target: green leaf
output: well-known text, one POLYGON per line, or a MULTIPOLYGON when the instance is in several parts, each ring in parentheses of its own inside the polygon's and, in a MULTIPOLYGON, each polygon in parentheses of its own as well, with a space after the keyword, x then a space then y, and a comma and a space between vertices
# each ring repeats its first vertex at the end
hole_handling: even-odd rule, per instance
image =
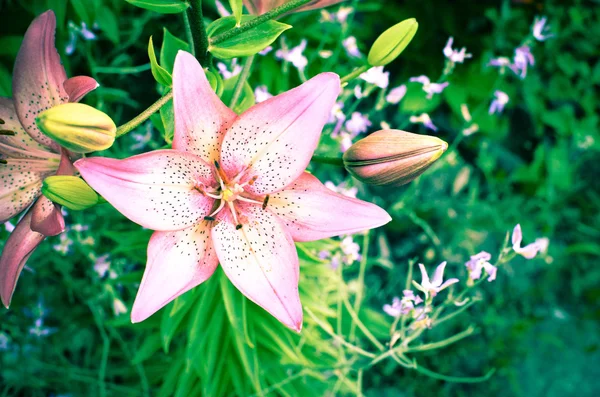
MULTIPOLYGON (((250 85, 246 82, 244 82, 244 86, 241 95, 236 104, 232 110, 238 114, 241 114, 255 104, 255 98, 254 93, 250 85)), ((221 98, 224 103, 229 104, 231 100, 240 75, 239 74, 224 81, 224 88, 223 93, 221 98)))
POLYGON ((106 35, 113 43, 118 44, 119 42, 119 28, 117 20, 115 16, 111 10, 107 7, 102 7, 98 10, 97 17, 97 21, 100 27, 106 35))
POLYGON ((171 305, 169 305, 167 310, 164 311, 161 323, 161 334, 163 345, 163 349, 167 354, 169 351, 170 342, 178 329, 183 319, 193 306, 193 302, 197 299, 194 289, 174 300, 171 305))
POLYGON ((166 69, 159 65, 157 61, 153 44, 152 37, 150 37, 148 48, 148 53, 151 65, 151 71, 156 81, 160 84, 168 87, 172 86, 172 78, 170 73, 166 69))
POLYGON ((179 0, 124 0, 131 4, 138 7, 149 10, 164 14, 172 14, 184 12, 189 6, 189 3, 179 0))
POLYGON ((240 27, 239 26, 241 21, 243 8, 243 0, 229 0, 230 5, 232 9, 233 14, 236 20, 236 26, 240 27))
MULTIPOLYGON (((248 56, 253 55, 261 51, 271 44, 286 30, 293 26, 271 20, 233 37, 217 44, 213 44, 209 45, 209 50, 216 58, 227 59, 242 56, 248 56)), ((210 38, 235 28, 236 24, 236 20, 234 16, 230 16, 218 19, 209 25, 207 29, 207 33, 210 38)), ((241 19, 243 23, 250 21, 254 16, 243 15, 241 19)))
POLYGON ((21 45, 23 38, 22 36, 13 36, 5 35, 0 38, 0 55, 9 57, 10 59, 15 58, 21 45))
POLYGON ((173 101, 171 98, 165 105, 161 107, 160 111, 160 115, 164 126, 164 138, 167 143, 171 144, 173 139, 174 133, 174 112, 173 101))
POLYGON ((189 44, 173 35, 165 27, 163 31, 164 32, 163 41, 160 54, 160 64, 170 73, 172 73, 176 56, 180 50, 186 51, 190 52, 189 44))
POLYGON ((372 66, 383 66, 388 64, 397 58, 407 46, 413 38, 417 31, 418 27, 417 21, 413 18, 402 21, 382 33, 374 43, 368 55, 368 63, 372 66))
POLYGON ((224 82, 220 73, 208 70, 207 72, 206 70, 206 76, 212 88, 217 94, 220 98, 223 94, 224 88, 224 82))
POLYGON ((90 12, 94 13, 94 8, 92 3, 88 0, 71 0, 71 3, 77 14, 81 20, 89 25, 92 25, 93 21, 92 13, 91 15, 90 12))

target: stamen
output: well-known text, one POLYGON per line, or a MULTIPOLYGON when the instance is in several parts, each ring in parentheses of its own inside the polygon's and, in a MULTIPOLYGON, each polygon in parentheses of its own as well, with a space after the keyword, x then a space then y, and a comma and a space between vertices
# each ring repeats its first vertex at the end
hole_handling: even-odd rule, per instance
POLYGON ((247 182, 249 185, 253 185, 255 183, 258 178, 258 176, 254 176, 252 179, 247 182))
POLYGON ((209 217, 213 217, 219 212, 223 209, 226 201, 221 199, 220 204, 214 212, 213 210, 213 213, 209 215, 209 217))
POLYGON ((270 196, 268 195, 266 195, 262 204, 262 208, 264 211, 267 207, 270 196))
POLYGON ((0 164, 4 164, 4 165, 8 163, 7 160, 3 159, 0 159, 0 164))
POLYGON ((204 220, 209 221, 215 221, 215 218, 211 216, 206 216, 205 215, 204 220))
POLYGON ((16 134, 16 132, 11 130, 0 130, 0 135, 7 136, 15 136, 16 134))
POLYGON ((236 224, 236 230, 240 230, 243 226, 242 224, 238 224, 237 226, 236 224))
POLYGON ((229 202, 227 203, 229 207, 234 220, 235 225, 236 224, 241 224, 238 222, 237 215, 237 214, 234 207, 232 202, 229 202))
POLYGON ((222 194, 218 195, 212 194, 213 193, 203 192, 205 196, 215 199, 217 199, 219 200, 223 198, 223 196, 222 194))
POLYGON ((238 200, 249 203, 261 205, 262 203, 258 201, 244 197, 240 196, 238 196, 237 199, 238 200))
POLYGON ((5 121, 4 120, 0 118, 0 125, 5 124, 5 121))

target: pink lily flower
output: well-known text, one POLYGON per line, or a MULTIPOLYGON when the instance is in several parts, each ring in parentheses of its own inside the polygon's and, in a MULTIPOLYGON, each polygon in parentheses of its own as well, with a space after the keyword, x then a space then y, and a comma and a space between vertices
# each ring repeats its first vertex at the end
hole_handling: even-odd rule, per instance
POLYGON ((73 174, 74 170, 68 153, 55 142, 43 134, 36 126, 35 119, 39 113, 54 106, 68 102, 75 102, 99 85, 90 77, 80 76, 67 79, 66 74, 54 45, 56 20, 53 11, 47 11, 32 22, 26 33, 15 63, 13 82, 13 100, 0 97, 0 222, 5 222, 29 207, 27 213, 23 216, 6 242, 0 258, 0 297, 5 307, 9 306, 19 275, 29 257, 45 237, 60 234, 65 226, 60 208, 41 194, 42 181, 48 176, 58 174, 73 174))
POLYGON ((323 73, 292 90, 261 102, 239 116, 227 107, 212 90, 200 65, 190 53, 180 51, 175 62, 173 80, 175 127, 173 150, 160 150, 120 160, 104 158, 88 158, 77 161, 75 165, 86 181, 117 209, 134 222, 155 231, 148 244, 148 262, 132 311, 132 322, 143 321, 178 296, 207 280, 220 263, 226 275, 243 294, 293 330, 301 331, 303 314, 298 292, 299 264, 294 241, 310 241, 338 235, 350 234, 383 225, 392 219, 378 206, 333 192, 305 170, 318 143, 320 135, 341 88, 339 77, 331 73, 323 73))
MULTIPOLYGON (((264 14, 272 9, 282 5, 290 1, 288 0, 244 0, 243 2, 246 7, 251 14, 258 15, 264 14)), ((336 4, 340 3, 345 0, 313 0, 305 5, 293 11, 296 12, 306 11, 323 8, 336 4)))

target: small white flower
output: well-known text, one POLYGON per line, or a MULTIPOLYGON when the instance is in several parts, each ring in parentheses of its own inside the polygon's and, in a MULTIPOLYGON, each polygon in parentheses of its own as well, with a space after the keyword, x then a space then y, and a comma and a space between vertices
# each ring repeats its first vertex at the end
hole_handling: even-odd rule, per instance
POLYGON ((268 92, 268 87, 264 85, 262 85, 256 87, 254 92, 256 100, 256 103, 260 103, 274 96, 268 92))
POLYGON ((358 48, 356 38, 353 36, 351 36, 343 40, 342 44, 344 47, 346 51, 349 56, 354 58, 358 58, 362 57, 362 54, 358 48))
POLYGON ((443 50, 445 57, 454 63, 463 63, 466 58, 471 58, 472 54, 466 52, 466 48, 464 47, 459 51, 452 48, 453 41, 453 37, 449 37, 449 38, 443 50))
POLYGON ((549 240, 546 238, 538 238, 532 243, 524 247, 521 247, 522 237, 522 231, 520 225, 521 224, 517 224, 513 230, 512 239, 512 247, 515 252, 520 255, 527 259, 531 259, 535 257, 539 252, 544 252, 548 250, 549 240))
POLYGON ((367 115, 364 115, 358 112, 353 112, 350 120, 346 121, 345 125, 345 129, 353 136, 366 132, 372 124, 369 119, 367 115))
POLYGON ((307 40, 303 39, 299 45, 288 50, 289 49, 284 48, 277 50, 275 55, 277 59, 284 60, 290 63, 302 72, 308 64, 308 59, 302 54, 306 48, 307 44, 307 40))
POLYGON ((490 107, 488 113, 491 115, 497 113, 502 113, 506 104, 509 102, 509 96, 505 93, 503 91, 497 90, 494 93, 495 99, 491 102, 490 107))
POLYGON ((431 99, 434 94, 442 93, 445 88, 449 85, 449 82, 439 83, 432 83, 428 77, 424 75, 419 76, 410 78, 409 82, 415 82, 423 84, 423 89, 427 94, 427 99, 431 99))
POLYGON ((366 72, 362 73, 360 76, 361 79, 367 82, 375 85, 383 89, 387 88, 389 85, 389 72, 384 72, 384 66, 380 66, 371 68, 366 72))
POLYGON ((242 69, 242 66, 238 64, 237 58, 234 58, 231 63, 229 67, 226 64, 221 62, 217 63, 217 67, 219 71, 223 78, 223 79, 227 80, 241 73, 242 69))
POLYGON ((417 116, 411 116, 409 120, 411 123, 418 124, 422 124, 427 128, 431 130, 436 131, 438 130, 437 126, 434 125, 430 117, 427 113, 422 113, 421 115, 417 116))
POLYGON ((447 280, 448 281, 443 282, 443 276, 445 268, 447 262, 443 261, 440 265, 438 265, 434 273, 433 278, 430 279, 425 268, 423 264, 418 264, 421 272, 422 279, 420 284, 413 281, 413 284, 420 290, 425 293, 426 298, 430 295, 433 297, 437 295, 441 291, 451 285, 460 281, 456 278, 452 278, 447 280))
POLYGON ((394 88, 390 91, 386 97, 386 101, 391 104, 397 104, 402 100, 405 95, 407 91, 407 89, 406 85, 401 85, 401 86, 394 88))
POLYGON ((549 33, 549 28, 550 27, 546 26, 547 18, 545 17, 535 17, 534 23, 532 29, 532 33, 535 39, 539 41, 543 41, 554 36, 554 34, 549 33))

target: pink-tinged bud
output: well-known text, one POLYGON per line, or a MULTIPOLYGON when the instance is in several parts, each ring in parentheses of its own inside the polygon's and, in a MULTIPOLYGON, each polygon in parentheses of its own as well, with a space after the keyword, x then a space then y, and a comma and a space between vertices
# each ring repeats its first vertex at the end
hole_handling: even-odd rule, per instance
MULTIPOLYGON (((256 15, 260 15, 265 13, 269 11, 274 8, 278 7, 286 3, 290 2, 290 0, 243 0, 244 4, 250 13, 256 15)), ((298 8, 291 11, 291 12, 295 12, 312 10, 327 7, 344 1, 346 0, 313 0, 302 6, 298 8)))
POLYGON ((399 186, 410 182, 420 175, 440 157, 448 147, 447 143, 436 137, 415 134, 399 130, 380 130, 353 144, 345 153, 343 157, 345 167, 353 176, 365 183, 376 185, 386 185, 399 186))

